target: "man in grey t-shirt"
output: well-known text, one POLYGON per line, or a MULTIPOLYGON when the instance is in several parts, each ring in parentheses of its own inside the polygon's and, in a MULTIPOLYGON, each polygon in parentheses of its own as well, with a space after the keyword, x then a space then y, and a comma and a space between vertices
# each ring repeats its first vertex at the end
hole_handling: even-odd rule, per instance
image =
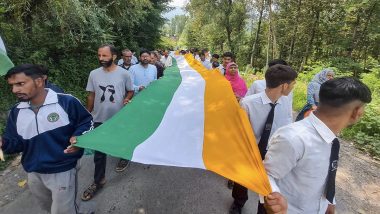
MULTIPOLYGON (((134 94, 132 81, 128 71, 116 65, 114 62, 117 56, 117 50, 111 45, 103 45, 98 50, 98 57, 101 67, 90 72, 86 89, 89 93, 87 100, 87 110, 92 113, 94 122, 94 127, 97 127, 117 113, 124 105, 129 103, 134 94)), ((106 154, 95 150, 94 159, 95 166, 94 179, 94 183, 89 186, 83 193, 82 200, 86 201, 91 199, 95 195, 98 190, 104 186, 105 182, 106 154)), ((117 169, 121 167, 123 171, 128 166, 129 160, 120 159, 117 169)))

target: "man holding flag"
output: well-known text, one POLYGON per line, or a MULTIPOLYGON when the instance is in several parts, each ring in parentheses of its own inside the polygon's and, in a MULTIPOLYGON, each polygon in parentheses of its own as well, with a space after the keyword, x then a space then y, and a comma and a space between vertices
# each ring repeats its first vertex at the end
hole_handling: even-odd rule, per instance
MULTIPOLYGON (((92 113, 94 120, 94 127, 96 128, 115 114, 125 105, 129 103, 134 93, 130 73, 121 67, 116 65, 115 61, 117 57, 117 53, 116 48, 112 45, 106 44, 108 45, 103 45, 98 48, 98 59, 101 66, 90 73, 87 84, 86 91, 88 91, 87 104, 87 110, 92 113)), ((95 166, 94 175, 94 181, 83 193, 81 198, 83 201, 87 201, 93 198, 98 191, 100 189, 106 184, 105 175, 107 156, 105 153, 95 150, 94 159, 95 166)), ((118 171, 122 171, 126 169, 130 161, 121 158, 117 166, 118 171)))
POLYGON ((24 64, 13 68, 8 71, 5 77, 11 87, 12 91, 20 101, 10 111, 3 137, 0 140, 0 147, 7 154, 22 153, 21 163, 28 174, 28 185, 34 197, 38 199, 44 209, 54 214, 73 214, 77 213, 77 206, 75 203, 77 172, 76 168, 77 162, 83 154, 83 149, 73 147, 69 144, 76 142, 76 137, 92 129, 92 116, 81 104, 79 100, 70 95, 62 94, 58 94, 52 90, 45 88, 45 70, 42 66, 29 64, 24 64))
MULTIPOLYGON (((241 101, 241 105, 248 115, 254 133, 256 138, 262 159, 264 159, 267 148, 268 141, 271 135, 278 129, 283 126, 290 124, 292 120, 291 110, 287 104, 287 96, 292 90, 296 82, 297 73, 289 66, 279 64, 269 67, 265 74, 266 88, 263 92, 246 97, 241 101)), ((230 214, 240 214, 242 209, 248 198, 248 192, 247 188, 235 182, 232 193, 234 201, 230 209, 230 214)), ((259 202, 258 209, 259 214, 265 213, 264 207, 259 202)))
POLYGON ((266 197, 265 204, 267 210, 271 213, 296 213, 333 214, 335 211, 335 179, 338 166, 339 152, 340 144, 338 140, 337 135, 346 127, 354 124, 363 116, 366 103, 371 103, 371 93, 368 87, 360 81, 353 78, 344 77, 327 81, 321 85, 320 94, 320 102, 317 110, 308 117, 302 120, 284 127, 280 129, 274 134, 269 143, 269 149, 265 157, 264 163, 270 179, 273 193, 266 197))

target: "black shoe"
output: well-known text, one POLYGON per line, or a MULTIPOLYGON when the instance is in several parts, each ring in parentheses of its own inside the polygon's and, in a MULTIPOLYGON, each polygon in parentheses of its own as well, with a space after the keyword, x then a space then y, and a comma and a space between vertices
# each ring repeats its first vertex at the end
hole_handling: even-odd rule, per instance
POLYGON ((233 189, 234 183, 232 180, 228 180, 228 181, 227 185, 228 189, 233 189))
POLYGON ((123 172, 129 165, 130 161, 125 159, 120 159, 120 160, 117 165, 115 170, 117 171, 115 172, 123 172))
POLYGON ((230 208, 229 213, 230 214, 241 214, 242 212, 242 207, 237 205, 238 204, 233 203, 230 208))

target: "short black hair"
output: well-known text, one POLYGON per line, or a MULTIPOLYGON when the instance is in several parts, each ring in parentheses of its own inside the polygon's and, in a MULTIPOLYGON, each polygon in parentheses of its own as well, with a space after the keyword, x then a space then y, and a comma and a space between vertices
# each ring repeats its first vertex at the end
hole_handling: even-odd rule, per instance
POLYGON ((213 53, 212 58, 216 58, 219 59, 219 55, 218 54, 214 54, 213 53))
POLYGON ((145 49, 143 49, 142 51, 141 49, 139 56, 141 57, 142 54, 146 53, 150 55, 150 51, 149 51, 145 49))
POLYGON ((284 65, 288 65, 288 64, 285 60, 281 59, 275 59, 271 60, 268 64, 268 68, 269 67, 279 64, 284 65))
POLYGON ((199 55, 200 56, 205 56, 205 53, 204 52, 200 52, 199 55))
POLYGON ((32 79, 41 78, 48 75, 48 69, 45 67, 41 65, 29 64, 22 64, 9 69, 5 76, 4 76, 6 81, 7 80, 12 76, 16 74, 23 73, 27 76, 31 77, 32 79))
POLYGON ((221 65, 217 62, 213 62, 212 65, 212 67, 216 68, 220 66, 221 65))
POLYGON ((110 51, 112 55, 118 55, 118 52, 116 48, 114 48, 116 47, 110 44, 104 44, 100 46, 99 49, 102 48, 109 47, 110 51))
POLYGON ((287 83, 289 84, 297 78, 298 75, 290 66, 278 64, 273 66, 269 67, 265 74, 266 86, 269 88, 275 88, 282 84, 287 83))
POLYGON ((227 57, 232 57, 230 58, 234 59, 234 54, 231 52, 225 52, 222 56, 222 58, 227 57))
POLYGON ((351 77, 342 77, 340 78, 336 78, 325 82, 321 85, 319 93, 319 97, 320 101, 319 105, 326 106, 334 107, 336 108, 341 107, 356 100, 365 103, 370 103, 372 99, 371 96, 371 92, 369 88, 363 83, 359 80, 355 78, 351 77))

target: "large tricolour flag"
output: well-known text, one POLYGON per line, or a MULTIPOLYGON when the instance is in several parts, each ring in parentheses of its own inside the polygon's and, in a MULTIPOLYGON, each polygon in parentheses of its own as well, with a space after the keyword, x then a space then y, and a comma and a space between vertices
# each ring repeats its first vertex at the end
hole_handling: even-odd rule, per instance
POLYGON ((247 115, 237 102, 229 82, 217 70, 211 71, 207 70, 204 66, 190 55, 176 56, 172 67, 166 69, 164 77, 152 83, 135 97, 129 104, 108 121, 96 129, 78 138, 78 147, 93 149, 115 156, 146 164, 199 168, 212 171, 241 184, 262 195, 269 195, 271 189, 247 115))
POLYGON ((7 55, 6 49, 2 39, 0 35, 0 75, 4 75, 10 68, 14 67, 14 65, 7 55))

